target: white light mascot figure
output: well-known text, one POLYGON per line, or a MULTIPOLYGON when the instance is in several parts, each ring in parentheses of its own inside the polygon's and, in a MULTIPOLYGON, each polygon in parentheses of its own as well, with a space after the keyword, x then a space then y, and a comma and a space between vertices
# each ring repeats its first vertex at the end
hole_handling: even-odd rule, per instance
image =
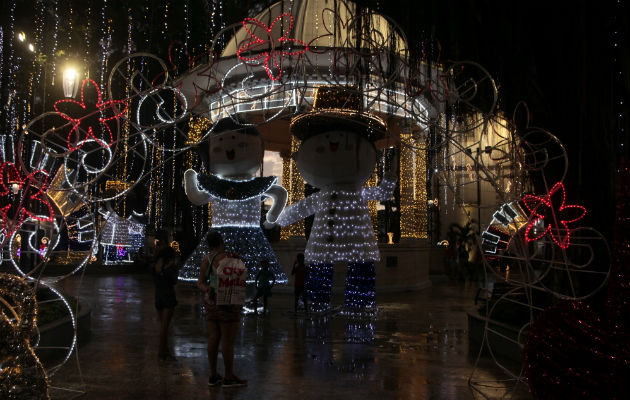
MULTIPOLYGON (((261 227, 261 203, 266 195, 273 199, 273 204, 268 213, 272 219, 276 218, 285 206, 287 198, 287 190, 276 184, 277 176, 254 177, 263 160, 264 146, 262 138, 258 130, 250 126, 243 126, 237 121, 227 117, 217 122, 209 137, 208 174, 198 174, 192 169, 187 170, 184 175, 186 195, 194 205, 212 204, 212 228, 220 232, 225 243, 226 251, 239 254, 248 270, 248 283, 253 282, 260 268, 262 259, 269 259, 269 269, 275 274, 277 282, 286 283, 287 279, 261 227)), ((186 262, 179 279, 196 280, 202 256, 208 252, 205 237, 186 262)))
POLYGON ((312 311, 327 312, 330 308, 330 298, 334 263, 343 262, 348 264, 345 293, 344 312, 351 314, 369 314, 375 311, 375 273, 374 264, 380 257, 368 208, 367 201, 372 199, 384 201, 391 198, 397 181, 397 170, 386 171, 379 187, 363 187, 375 169, 377 157, 374 141, 386 135, 386 124, 379 118, 361 110, 361 96, 341 87, 322 86, 317 89, 312 111, 295 117, 291 123, 291 131, 301 142, 298 152, 294 155, 299 171, 306 182, 321 190, 287 207, 275 221, 272 214, 267 216, 267 222, 286 226, 314 214, 314 221, 305 251, 305 260, 310 266, 306 285, 312 311))

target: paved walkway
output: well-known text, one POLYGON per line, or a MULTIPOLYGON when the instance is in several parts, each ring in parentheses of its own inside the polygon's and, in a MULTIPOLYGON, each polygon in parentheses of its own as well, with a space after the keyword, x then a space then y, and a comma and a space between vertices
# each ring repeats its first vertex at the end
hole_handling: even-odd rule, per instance
MULTIPOLYGON (((373 323, 357 323, 340 317, 312 320, 292 316, 292 294, 276 293, 270 299, 270 313, 264 317, 244 316, 236 348, 235 371, 250 384, 242 388, 207 388, 206 327, 200 313, 200 299, 194 287, 178 286, 178 301, 172 328, 172 348, 177 361, 169 363, 157 362, 158 319, 153 306, 153 287, 150 275, 135 274, 119 276, 85 275, 79 289, 83 301, 92 307, 92 339, 78 350, 79 363, 73 358, 52 377, 54 387, 83 391, 82 399, 421 399, 470 399, 483 397, 470 389, 468 383, 476 356, 469 354, 465 311, 473 306, 475 288, 443 281, 424 291, 377 295, 380 311, 373 323)), ((483 361, 475 371, 475 380, 494 381, 504 379, 493 362, 483 361)), ((64 281, 65 290, 76 293, 79 277, 64 281)), ((503 391, 502 384, 490 383, 500 390, 485 389, 491 398, 498 398, 503 391)), ((70 391, 54 389, 54 399, 72 398, 70 391)), ((529 399, 526 390, 520 390, 518 395, 510 398, 529 399)), ((339 305, 343 298, 336 296, 332 300, 339 305)))

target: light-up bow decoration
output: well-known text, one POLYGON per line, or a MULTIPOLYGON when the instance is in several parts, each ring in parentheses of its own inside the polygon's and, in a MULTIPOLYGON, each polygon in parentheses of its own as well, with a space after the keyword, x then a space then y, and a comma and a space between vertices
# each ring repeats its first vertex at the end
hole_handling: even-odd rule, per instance
POLYGON ((125 101, 121 100, 111 100, 103 102, 100 88, 95 81, 88 79, 84 79, 81 88, 81 101, 66 99, 55 102, 54 107, 59 115, 72 123, 72 128, 68 135, 67 142, 68 150, 73 151, 81 148, 85 143, 91 139, 97 142, 101 147, 108 148, 113 144, 114 136, 111 129, 108 124, 109 121, 120 118, 127 111, 127 105, 125 101), (96 89, 96 101, 86 92, 92 89, 96 89))
POLYGON ((568 248, 570 244, 570 230, 568 225, 583 218, 586 213, 586 209, 582 206, 578 205, 565 205, 566 198, 564 185, 560 182, 556 183, 545 197, 541 197, 530 195, 526 195, 523 199, 524 204, 532 214, 532 216, 525 232, 525 238, 527 242, 535 241, 548 234, 557 245, 564 249, 568 248), (537 221, 541 221, 545 227, 542 233, 536 234, 533 229, 539 222, 537 221))
POLYGON ((54 216, 54 211, 46 195, 48 175, 44 170, 37 170, 24 177, 20 173, 17 167, 12 163, 7 162, 5 163, 0 163, 0 229, 4 234, 4 240, 9 239, 27 217, 40 221, 52 221, 54 216))
POLYGON ((269 26, 258 20, 250 18, 245 18, 242 23, 244 28, 251 36, 237 51, 237 55, 243 62, 247 63, 264 61, 264 66, 270 79, 277 82, 282 76, 282 61, 285 56, 298 56, 308 50, 308 46, 303 42, 297 39, 287 37, 292 30, 293 26, 293 16, 287 12, 278 16, 269 26), (278 38, 274 37, 273 30, 277 22, 280 26, 281 34, 278 38), (303 47, 300 49, 286 51, 285 48, 294 44, 303 47), (249 52, 253 53, 251 56, 242 54, 249 52))

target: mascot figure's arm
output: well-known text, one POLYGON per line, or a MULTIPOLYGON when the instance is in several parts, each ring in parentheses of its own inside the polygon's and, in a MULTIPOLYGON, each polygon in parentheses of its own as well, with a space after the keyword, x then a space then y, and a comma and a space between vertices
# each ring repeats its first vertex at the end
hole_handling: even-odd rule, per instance
POLYGON ((275 223, 280 215, 284 209, 286 204, 288 195, 286 190, 281 186, 274 184, 264 193, 273 199, 273 204, 271 208, 268 212, 266 218, 268 223, 275 223))
POLYGON ((203 205, 207 204, 211 202, 211 198, 210 194, 203 190, 199 189, 197 181, 197 174, 193 169, 188 169, 184 175, 184 180, 185 192, 188 198, 193 204, 198 205, 203 205))
POLYGON ((393 195, 396 186, 398 167, 398 157, 396 154, 392 159, 389 169, 384 172, 382 182, 376 187, 369 187, 363 188, 362 194, 364 199, 384 201, 389 200, 393 195))
MULTIPOLYGON (((318 206, 319 200, 322 192, 318 192, 307 197, 285 208, 275 222, 276 223, 281 226, 288 226, 317 212, 319 207, 318 206)), ((273 222, 272 220, 267 222, 273 222)))

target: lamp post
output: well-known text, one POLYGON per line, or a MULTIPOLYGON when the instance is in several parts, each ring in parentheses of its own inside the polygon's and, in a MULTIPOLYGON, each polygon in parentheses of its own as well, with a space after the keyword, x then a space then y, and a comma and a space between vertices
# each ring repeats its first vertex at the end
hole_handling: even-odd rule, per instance
POLYGON ((73 98, 76 96, 79 86, 80 75, 74 67, 69 66, 64 69, 62 84, 63 88, 64 96, 68 98, 73 98))

